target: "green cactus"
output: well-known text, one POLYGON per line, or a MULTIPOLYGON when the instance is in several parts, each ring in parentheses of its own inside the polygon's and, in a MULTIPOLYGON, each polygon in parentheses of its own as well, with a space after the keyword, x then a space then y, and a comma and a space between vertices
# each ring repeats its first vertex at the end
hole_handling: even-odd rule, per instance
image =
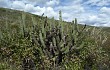
POLYGON ((42 34, 40 30, 39 37, 43 47, 46 48, 46 47, 42 34))
POLYGON ((1 41, 3 38, 3 37, 1 29, 0 30, 0 43, 1 41))
MULTIPOLYGON (((97 67, 97 64, 102 63, 104 62, 101 62, 109 57, 105 54, 105 53, 102 48, 102 44, 107 40, 107 37, 103 34, 102 34, 101 30, 99 30, 96 28, 91 29, 85 25, 82 27, 79 25, 76 18, 71 23, 67 23, 62 20, 62 13, 63 12, 59 11, 59 21, 52 18, 50 19, 46 17, 43 17, 44 14, 42 14, 42 17, 38 18, 35 16, 23 13, 21 14, 21 18, 19 15, 19 21, 17 26, 18 26, 18 30, 16 30, 17 27, 15 27, 16 32, 15 30, 15 33, 14 30, 10 28, 12 26, 7 22, 6 22, 7 24, 3 27, 0 30, 0 53, 2 53, 2 58, 8 59, 3 56, 7 56, 11 61, 11 59, 15 62, 9 62, 12 63, 16 63, 20 68, 20 66, 22 59, 23 58, 28 55, 29 56, 33 58, 33 60, 35 63, 38 70, 42 70, 60 69, 61 67, 61 70, 65 69, 70 70, 83 70, 86 65, 87 64, 91 64, 91 63, 92 62, 94 63, 91 65, 91 69, 93 69, 95 67, 97 67), (30 24, 27 22, 27 18, 32 20, 30 24), (94 61, 88 62, 90 61, 86 61, 86 59, 88 60, 89 58, 94 60, 94 61), (11 53, 11 52, 13 53, 9 55, 10 57, 6 54, 4 55, 4 53, 11 53), (40 19, 38 20, 36 22, 36 19, 40 19), (1 47, 5 47, 6 48, 1 48, 1 47), (5 26, 6 28, 6 29, 4 28, 5 26), (95 58, 92 58, 93 57, 95 58), (107 58, 104 58, 105 57, 107 58)), ((103 64, 102 66, 104 67, 103 64)))

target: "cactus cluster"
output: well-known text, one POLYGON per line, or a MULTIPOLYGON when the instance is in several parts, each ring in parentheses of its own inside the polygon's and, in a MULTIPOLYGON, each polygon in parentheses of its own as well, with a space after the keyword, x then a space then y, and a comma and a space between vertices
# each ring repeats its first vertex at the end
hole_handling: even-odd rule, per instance
MULTIPOLYGON (((107 55, 102 55, 105 54, 105 53, 100 46, 101 46, 103 40, 103 44, 106 40, 106 37, 104 38, 101 37, 100 32, 101 31, 94 32, 94 28, 92 31, 85 25, 82 27, 79 26, 76 17, 72 22, 67 24, 67 23, 62 20, 62 15, 60 10, 59 15, 59 21, 53 19, 48 19, 47 16, 45 17, 42 16, 39 21, 38 23, 33 15, 30 15, 32 21, 31 25, 26 24, 25 20, 26 18, 26 14, 24 13, 23 12, 21 17, 19 17, 19 24, 14 24, 10 25, 6 23, 6 29, 1 29, 0 32, 0 52, 3 54, 0 54, 0 59, 11 59, 7 61, 14 63, 12 64, 14 64, 19 67, 21 64, 22 66, 20 67, 26 70, 30 69, 35 70, 35 69, 42 70, 50 70, 54 69, 59 70, 57 69, 66 70, 89 70, 100 69, 100 65, 99 67, 98 64, 103 62, 103 57, 109 58, 108 57, 107 55), (100 36, 97 37, 97 39, 96 41, 95 35, 100 35, 100 36), (102 59, 102 61, 99 60, 102 59)), ((108 66, 105 62, 105 67, 102 63, 102 69, 109 69, 110 67, 108 63, 108 66)))

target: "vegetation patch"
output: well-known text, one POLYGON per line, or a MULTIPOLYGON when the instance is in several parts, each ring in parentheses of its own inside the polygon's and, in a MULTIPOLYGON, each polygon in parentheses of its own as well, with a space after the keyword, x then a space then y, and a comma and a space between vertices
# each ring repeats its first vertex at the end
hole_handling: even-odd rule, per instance
MULTIPOLYGON (((0 24, 2 24, 2 26, 0 26, 0 61, 0 70, 25 70, 109 70, 110 68, 110 56, 109 51, 103 46, 110 47, 108 44, 107 46, 107 42, 109 38, 109 33, 105 31, 103 31, 103 28, 92 27, 85 25, 79 25, 76 18, 71 22, 69 23, 62 21, 61 12, 60 10, 59 15, 59 21, 54 19, 55 18, 49 18, 41 16, 36 16, 28 13, 20 12, 19 13, 15 11, 18 15, 16 18, 16 16, 9 18, 10 15, 7 15, 11 12, 10 11, 14 12, 14 11, 6 9, 0 9, 3 14, 5 13, 7 17, 6 16, 5 20, 6 21, 0 20, 0 24), (15 19, 17 20, 12 20, 15 19)), ((1 16, 5 17, 5 16, 1 15, 0 18, 1 16)))

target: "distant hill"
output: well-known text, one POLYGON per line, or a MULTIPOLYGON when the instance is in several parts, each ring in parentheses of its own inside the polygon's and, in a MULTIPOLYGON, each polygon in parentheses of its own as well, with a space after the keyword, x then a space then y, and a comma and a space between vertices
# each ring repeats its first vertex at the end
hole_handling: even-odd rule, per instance
MULTIPOLYGON (((3 26, 5 25, 3 24, 7 22, 11 24, 12 23, 19 23, 19 22, 21 19, 22 13, 25 13, 26 15, 26 23, 28 24, 29 23, 33 23, 29 20, 31 20, 31 14, 26 12, 26 13, 22 11, 15 10, 3 8, 0 8, 0 25, 3 26)), ((36 15, 32 15, 35 16, 37 21, 42 17, 37 15, 36 15)))

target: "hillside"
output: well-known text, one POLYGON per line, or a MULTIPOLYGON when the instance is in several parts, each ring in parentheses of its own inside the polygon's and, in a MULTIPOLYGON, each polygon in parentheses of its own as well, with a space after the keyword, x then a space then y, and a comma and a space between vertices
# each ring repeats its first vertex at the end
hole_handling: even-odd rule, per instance
MULTIPOLYGON (((26 12, 8 9, 4 8, 0 8, 0 55, 0 70, 8 69, 11 70, 20 70, 23 68, 24 70, 28 70, 24 68, 29 68, 27 69, 35 68, 31 70, 34 70, 81 70, 109 70, 110 68, 110 47, 109 42, 110 44, 110 28, 108 27, 97 27, 86 25, 82 25, 77 23, 77 19, 74 19, 73 22, 66 22, 61 20, 63 18, 59 16, 60 20, 56 20, 54 18, 50 18, 36 15, 26 12)), ((58 14, 61 15, 63 14, 58 14)))
MULTIPOLYGON (((3 25, 7 22, 10 24, 15 23, 19 23, 20 21, 21 20, 22 20, 21 16, 23 15, 21 14, 25 12, 14 10, 2 8, 0 8, 0 25, 3 26, 5 26, 3 25)), ((31 20, 31 14, 29 13, 25 13, 26 15, 26 23, 29 24, 33 22, 29 20, 31 20)), ((42 17, 37 15, 36 15, 32 15, 35 16, 38 21, 40 21, 38 20, 42 17)))
MULTIPOLYGON (((29 14, 31 13, 21 11, 15 10, 4 8, 0 8, 0 24, 4 26, 4 23, 6 23, 6 21, 12 23, 18 23, 19 21, 20 20, 21 20, 22 13, 25 13, 26 15, 26 23, 29 24, 33 22, 29 20, 33 20, 31 18, 32 14, 29 14)), ((103 31, 110 32, 110 27, 95 27, 98 28, 102 28, 103 31)), ((38 21, 39 23, 40 18, 46 18, 38 15, 34 15, 34 14, 32 15, 36 17, 36 21, 38 21)), ((87 26, 92 28, 95 26, 89 26, 89 25, 87 26)), ((84 26, 80 24, 79 24, 79 26, 84 26)), ((71 22, 67 22, 65 23, 69 23, 71 22)), ((48 18, 48 20, 49 20, 49 19, 48 18)))

